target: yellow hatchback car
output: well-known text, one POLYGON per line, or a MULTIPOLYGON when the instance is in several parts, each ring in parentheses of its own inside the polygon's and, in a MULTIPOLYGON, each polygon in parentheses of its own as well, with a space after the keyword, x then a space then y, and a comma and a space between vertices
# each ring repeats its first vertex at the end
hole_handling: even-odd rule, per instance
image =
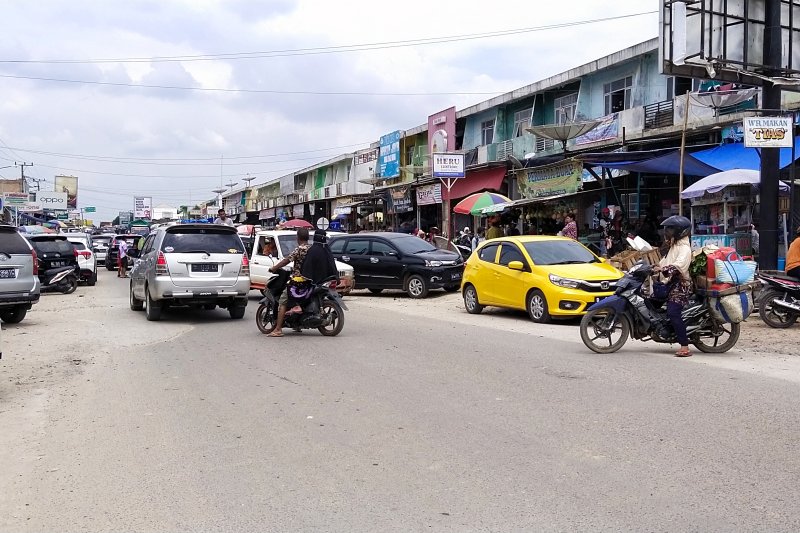
POLYGON ((614 293, 618 281, 623 274, 578 242, 570 238, 551 236, 520 236, 494 239, 485 241, 472 253, 465 265, 461 287, 466 309, 471 314, 479 314, 486 305, 525 310, 533 321, 544 323, 549 322, 552 317, 569 317, 583 315, 591 304, 614 293))

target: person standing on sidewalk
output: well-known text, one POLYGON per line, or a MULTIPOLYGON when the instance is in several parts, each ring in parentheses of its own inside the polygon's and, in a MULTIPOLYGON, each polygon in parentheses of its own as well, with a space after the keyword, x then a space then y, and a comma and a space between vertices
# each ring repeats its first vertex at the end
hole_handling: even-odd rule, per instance
POLYGON ((123 239, 118 240, 118 277, 123 278, 127 277, 128 255, 128 243, 123 239))

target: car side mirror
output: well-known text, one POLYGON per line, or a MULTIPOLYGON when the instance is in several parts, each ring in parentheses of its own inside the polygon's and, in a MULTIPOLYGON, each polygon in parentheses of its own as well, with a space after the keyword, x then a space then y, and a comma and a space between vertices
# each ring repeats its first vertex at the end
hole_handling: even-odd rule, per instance
POLYGON ((394 251, 391 251, 387 252, 387 255, 393 257, 397 257, 399 256, 398 252, 394 251))
POLYGON ((524 264, 520 261, 512 261, 507 264, 509 269, 517 271, 523 271, 524 269, 524 264))

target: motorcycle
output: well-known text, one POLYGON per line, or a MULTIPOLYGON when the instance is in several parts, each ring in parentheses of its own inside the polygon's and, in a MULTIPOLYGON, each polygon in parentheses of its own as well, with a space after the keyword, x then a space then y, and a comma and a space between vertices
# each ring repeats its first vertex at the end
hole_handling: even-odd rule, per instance
POLYGON ((773 328, 787 328, 793 325, 800 316, 800 279, 783 275, 760 272, 758 277, 764 287, 759 298, 759 314, 762 320, 769 326, 773 328))
MULTIPOLYGON (((337 281, 337 276, 333 276, 318 284, 309 283, 308 296, 301 303, 302 313, 285 314, 284 326, 297 331, 304 329, 317 329, 323 336, 336 336, 342 331, 344 323, 344 310, 348 309, 335 288, 337 281)), ((282 270, 268 281, 264 298, 260 300, 256 315, 257 326, 262 333, 267 334, 271 333, 275 328, 277 321, 279 298, 289 282, 290 275, 288 271, 282 270)))
POLYGON ((78 283, 78 276, 74 267, 68 266, 64 267, 58 267, 45 270, 39 274, 41 289, 42 292, 50 292, 59 291, 65 294, 71 294, 77 289, 78 283))
MULTIPOLYGON (((618 351, 626 342, 629 336, 639 340, 652 340, 659 343, 677 343, 676 336, 661 302, 644 296, 642 289, 646 281, 653 273, 653 267, 640 261, 619 281, 614 295, 603 299, 589 307, 588 313, 581 320, 580 331, 582 340, 589 349, 597 353, 612 353, 618 351)), ((706 299, 696 293, 682 312, 682 318, 687 327, 688 338, 700 351, 708 353, 725 353, 737 343, 740 333, 740 323, 718 323, 712 316, 706 299)))

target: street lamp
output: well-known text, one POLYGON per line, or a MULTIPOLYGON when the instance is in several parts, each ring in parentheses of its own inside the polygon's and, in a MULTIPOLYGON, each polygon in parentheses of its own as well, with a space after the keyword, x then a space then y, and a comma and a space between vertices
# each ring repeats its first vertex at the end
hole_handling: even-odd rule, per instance
POLYGON ((226 191, 228 189, 222 188, 221 187, 213 190, 211 191, 217 194, 217 199, 218 209, 222 208, 222 193, 226 191))

